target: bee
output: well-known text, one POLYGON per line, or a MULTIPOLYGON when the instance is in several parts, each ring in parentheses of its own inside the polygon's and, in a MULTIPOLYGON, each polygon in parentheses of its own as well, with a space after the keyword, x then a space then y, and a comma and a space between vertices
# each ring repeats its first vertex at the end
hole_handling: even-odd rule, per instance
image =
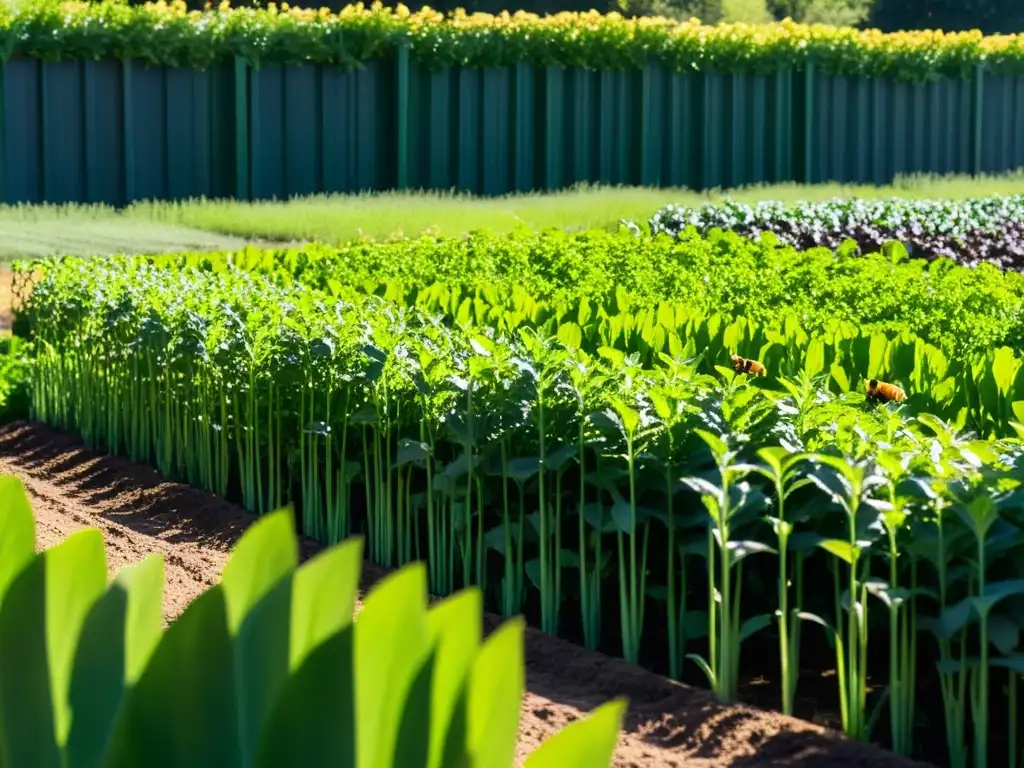
POLYGON ((731 361, 734 368, 737 372, 745 373, 749 375, 762 376, 766 376, 767 372, 765 366, 758 361, 750 359, 746 359, 736 355, 731 355, 731 361))
POLYGON ((882 382, 876 379, 872 379, 868 381, 866 386, 868 399, 884 402, 900 402, 904 400, 906 396, 904 390, 893 384, 882 382))

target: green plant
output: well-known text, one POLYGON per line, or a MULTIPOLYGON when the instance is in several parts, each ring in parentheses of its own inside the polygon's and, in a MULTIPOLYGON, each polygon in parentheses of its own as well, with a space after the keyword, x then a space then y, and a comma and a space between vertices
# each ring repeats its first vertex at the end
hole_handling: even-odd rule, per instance
MULTIPOLYGON (((945 514, 942 535, 957 542, 942 559, 913 549, 933 530, 931 502, 908 493, 907 484, 959 479, 996 501, 1008 530, 1020 530, 1024 400, 1020 359, 1012 348, 979 349, 957 361, 913 334, 832 323, 825 332, 808 333, 793 315, 770 319, 702 311, 671 300, 644 302, 619 285, 572 298, 603 279, 597 267, 624 275, 660 252, 630 236, 578 238, 552 235, 411 243, 350 249, 348 266, 334 249, 251 250, 228 256, 117 257, 102 261, 56 260, 27 266, 19 279, 23 323, 35 349, 32 401, 36 417, 215 492, 225 473, 253 513, 294 502, 304 531, 329 543, 346 532, 365 532, 369 558, 389 566, 423 559, 432 591, 446 596, 462 585, 476 585, 493 611, 521 613, 552 635, 579 625, 586 645, 619 651, 631 660, 664 658, 673 677, 704 671, 718 694, 727 699, 738 690, 740 645, 754 633, 778 631, 784 707, 798 699, 798 669, 823 639, 796 620, 819 617, 840 666, 844 724, 851 734, 866 739, 888 705, 895 747, 906 751, 920 722, 913 701, 924 689, 909 670, 929 668, 933 657, 965 659, 965 677, 939 666, 940 682, 956 676, 955 690, 979 690, 1015 660, 1013 651, 981 655, 975 622, 952 626, 945 649, 918 640, 951 605, 972 596, 978 574, 964 519, 945 514), (862 382, 875 376, 903 384, 911 395, 903 403, 868 404, 862 382), (521 285, 476 285, 475 278, 503 260, 545 295, 542 301, 521 285), (868 644, 889 651, 888 692, 871 695, 868 644), (761 359, 770 375, 748 378, 729 366, 730 352, 761 359), (461 264, 472 287, 419 279, 434 263, 441 278, 461 264), (390 267, 413 277, 374 278, 372 265, 400 255, 390 267), (618 624, 601 621, 609 599, 618 601, 618 624)), ((995 707, 1015 702, 993 682, 988 712, 961 696, 947 714, 951 743, 975 746, 956 718, 967 713, 1000 728, 1009 721, 995 707)), ((696 240, 692 251, 662 240, 657 248, 710 265, 744 240, 696 240)), ((984 557, 987 585, 1015 579, 1014 535, 984 557)), ((989 639, 1006 640, 1009 600, 988 626, 989 639)), ((727 263, 709 282, 744 278, 727 263)), ((760 244, 743 253, 769 261, 776 250, 760 244)), ((842 262, 842 255, 817 251, 805 261, 842 262)), ((866 258, 848 260, 852 275, 874 268, 866 258)), ((951 506, 959 503, 956 489, 936 491, 951 506)))
POLYGON ((0 341, 0 424, 27 417, 29 409, 29 395, 30 387, 29 380, 31 368, 31 354, 23 338, 14 336, 0 341))
POLYGON ((680 73, 697 70, 768 73, 801 68, 810 60, 826 72, 922 81, 945 76, 963 77, 983 62, 992 73, 1020 73, 1024 62, 1019 35, 984 37, 978 32, 946 33, 928 30, 887 34, 837 27, 800 25, 789 21, 761 26, 729 25, 710 27, 693 22, 679 23, 669 19, 625 19, 617 13, 560 13, 542 17, 522 12, 468 15, 459 9, 448 18, 428 8, 413 14, 403 7, 350 5, 334 15, 325 9, 230 7, 226 4, 210 10, 189 13, 183 2, 130 5, 115 2, 58 4, 41 0, 3 9, 0 19, 0 51, 7 57, 15 53, 41 59, 116 57, 172 66, 201 68, 236 55, 256 64, 321 62, 352 69, 367 61, 392 58, 400 45, 408 48, 411 56, 433 70, 449 66, 502 67, 525 61, 534 65, 636 70, 654 61, 680 73))
MULTIPOLYGON (((523 683, 522 620, 509 621, 481 642, 481 594, 471 589, 427 609, 425 567, 413 564, 390 576, 370 592, 357 620, 353 620, 362 551, 359 538, 331 548, 299 567, 297 542, 288 511, 271 513, 253 524, 235 546, 220 583, 207 590, 164 632, 161 627, 162 558, 155 556, 123 569, 108 587, 102 537, 97 529, 82 530, 50 549, 36 555, 32 514, 22 485, 15 477, 2 476, 0 486, 0 762, 6 765, 128 766, 133 765, 260 766, 305 765, 497 766, 513 764, 523 683)), ((609 766, 625 704, 616 700, 553 737, 527 760, 527 766, 609 766)))

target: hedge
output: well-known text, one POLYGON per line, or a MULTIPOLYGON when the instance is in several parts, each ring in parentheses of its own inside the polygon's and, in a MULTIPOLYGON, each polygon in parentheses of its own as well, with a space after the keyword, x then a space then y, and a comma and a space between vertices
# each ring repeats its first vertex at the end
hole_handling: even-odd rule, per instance
POLYGON ((682 23, 656 18, 626 19, 616 13, 563 13, 542 17, 524 12, 468 15, 461 10, 445 16, 428 8, 412 14, 403 5, 394 10, 379 6, 349 5, 338 13, 271 5, 265 8, 231 8, 227 3, 202 11, 188 11, 183 2, 130 6, 118 3, 34 1, 0 10, 0 55, 5 59, 18 55, 48 60, 112 57, 174 67, 201 68, 226 57, 240 56, 251 64, 324 63, 350 69, 369 61, 388 57, 405 44, 413 58, 431 70, 457 65, 473 68, 504 67, 519 63, 594 69, 637 69, 654 62, 676 72, 712 71, 769 73, 804 68, 810 60, 825 73, 854 76, 879 76, 918 83, 945 77, 964 77, 980 64, 993 73, 1024 74, 1024 35, 983 36, 980 32, 947 33, 928 30, 895 33, 783 22, 756 26, 741 24, 706 26, 695 20, 682 23))

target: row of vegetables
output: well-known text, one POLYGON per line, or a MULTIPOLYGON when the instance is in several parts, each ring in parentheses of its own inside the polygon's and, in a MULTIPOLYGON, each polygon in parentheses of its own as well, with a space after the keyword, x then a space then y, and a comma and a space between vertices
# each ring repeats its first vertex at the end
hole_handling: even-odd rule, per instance
MULTIPOLYGON (((486 235, 466 243, 428 240, 378 246, 157 257, 115 257, 100 263, 70 258, 18 266, 19 327, 36 349, 30 394, 35 417, 264 513, 294 501, 305 534, 330 544, 362 531, 371 560, 390 567, 425 560, 431 591, 439 595, 477 584, 491 609, 509 615, 523 612, 546 632, 565 635, 682 678, 700 669, 719 697, 737 697, 744 641, 774 646, 781 707, 792 712, 802 669, 833 653, 843 727, 857 738, 882 738, 900 753, 933 755, 926 693, 938 685, 950 764, 1017 764, 1024 584, 1019 548, 1024 545, 1024 371, 1017 343, 963 350, 949 330, 921 339, 897 323, 866 328, 851 320, 808 324, 800 315, 714 311, 697 301, 641 300, 621 286, 589 298, 570 257, 581 246, 604 263, 686 267, 729 251, 731 235, 647 245, 629 235, 587 236, 513 236, 502 253, 486 235), (525 287, 550 279, 549 290, 487 284, 501 260, 523 259, 525 287), (900 385, 907 396, 885 405, 868 396, 893 392, 900 385), (375 264, 391 265, 392 275, 371 277, 375 264), (529 257, 560 241, 544 260, 529 257)), ((850 258, 845 270, 913 270, 939 305, 957 291, 1017 291, 1010 276, 952 266, 850 258)), ((843 319, 864 297, 836 293, 821 308, 843 319)), ((745 257, 769 261, 788 250, 750 243, 745 257)))
POLYGON ((959 268, 949 259, 927 260, 910 258, 901 246, 893 242, 880 253, 860 255, 852 248, 800 250, 764 240, 756 242, 735 233, 712 230, 705 236, 687 230, 676 239, 635 237, 626 232, 517 232, 506 237, 480 232, 461 238, 424 237, 385 243, 359 242, 337 247, 317 245, 277 250, 250 249, 232 253, 180 254, 153 258, 155 265, 217 271, 231 267, 264 274, 280 286, 295 281, 328 292, 354 289, 409 300, 439 282, 461 296, 483 295, 492 304, 523 293, 564 313, 577 306, 603 304, 613 310, 651 307, 680 300, 689 310, 707 315, 743 316, 757 323, 775 323, 783 314, 794 314, 808 334, 826 334, 840 321, 868 331, 911 332, 951 356, 964 356, 1002 346, 1024 349, 1024 275, 983 265, 973 269, 959 268))
POLYGON ((764 201, 749 205, 729 200, 695 207, 668 205, 656 212, 648 222, 650 234, 678 237, 690 227, 703 234, 714 228, 729 230, 745 237, 758 238, 765 233, 771 233, 781 242, 803 250, 823 245, 835 250, 852 240, 862 252, 881 252, 888 242, 898 241, 914 256, 928 259, 947 258, 970 267, 985 263, 1006 269, 1024 270, 1024 195, 975 198, 960 201, 838 198, 826 201, 785 203, 776 201, 764 201))

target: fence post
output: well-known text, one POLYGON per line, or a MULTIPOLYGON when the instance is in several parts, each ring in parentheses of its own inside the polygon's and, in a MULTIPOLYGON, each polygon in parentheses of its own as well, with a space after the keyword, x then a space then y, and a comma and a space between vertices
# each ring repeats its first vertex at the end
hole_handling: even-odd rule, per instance
POLYGON ((655 104, 653 96, 654 85, 653 80, 655 76, 652 70, 652 65, 649 61, 644 66, 642 74, 641 97, 641 120, 640 131, 641 157, 640 178, 641 186, 658 186, 660 181, 660 163, 656 162, 655 155, 658 137, 654 132, 655 124, 652 114, 655 104))
POLYGON ((248 75, 249 69, 247 64, 243 58, 236 56, 234 62, 234 83, 235 107, 234 111, 235 145, 235 195, 237 199, 244 200, 249 199, 249 104, 248 94, 249 80, 248 75))
POLYGON ((814 64, 812 60, 808 60, 806 66, 804 74, 803 115, 802 127, 803 145, 803 183, 808 184, 813 183, 813 150, 814 116, 815 105, 814 101, 815 85, 815 75, 814 64))
POLYGON ((134 180, 135 176, 134 159, 133 103, 132 92, 132 63, 130 59, 124 59, 121 66, 122 76, 122 114, 123 136, 124 184, 125 203, 129 204, 135 200, 134 180))
POLYGON ((396 119, 397 123, 396 140, 396 189, 407 189, 409 185, 409 120, 410 106, 409 102, 410 88, 410 71, 409 50, 407 45, 403 44, 398 47, 396 63, 396 119))
POLYGON ((972 146, 971 171, 974 176, 980 175, 982 166, 983 113, 984 101, 984 64, 979 63, 975 66, 972 93, 972 146))

